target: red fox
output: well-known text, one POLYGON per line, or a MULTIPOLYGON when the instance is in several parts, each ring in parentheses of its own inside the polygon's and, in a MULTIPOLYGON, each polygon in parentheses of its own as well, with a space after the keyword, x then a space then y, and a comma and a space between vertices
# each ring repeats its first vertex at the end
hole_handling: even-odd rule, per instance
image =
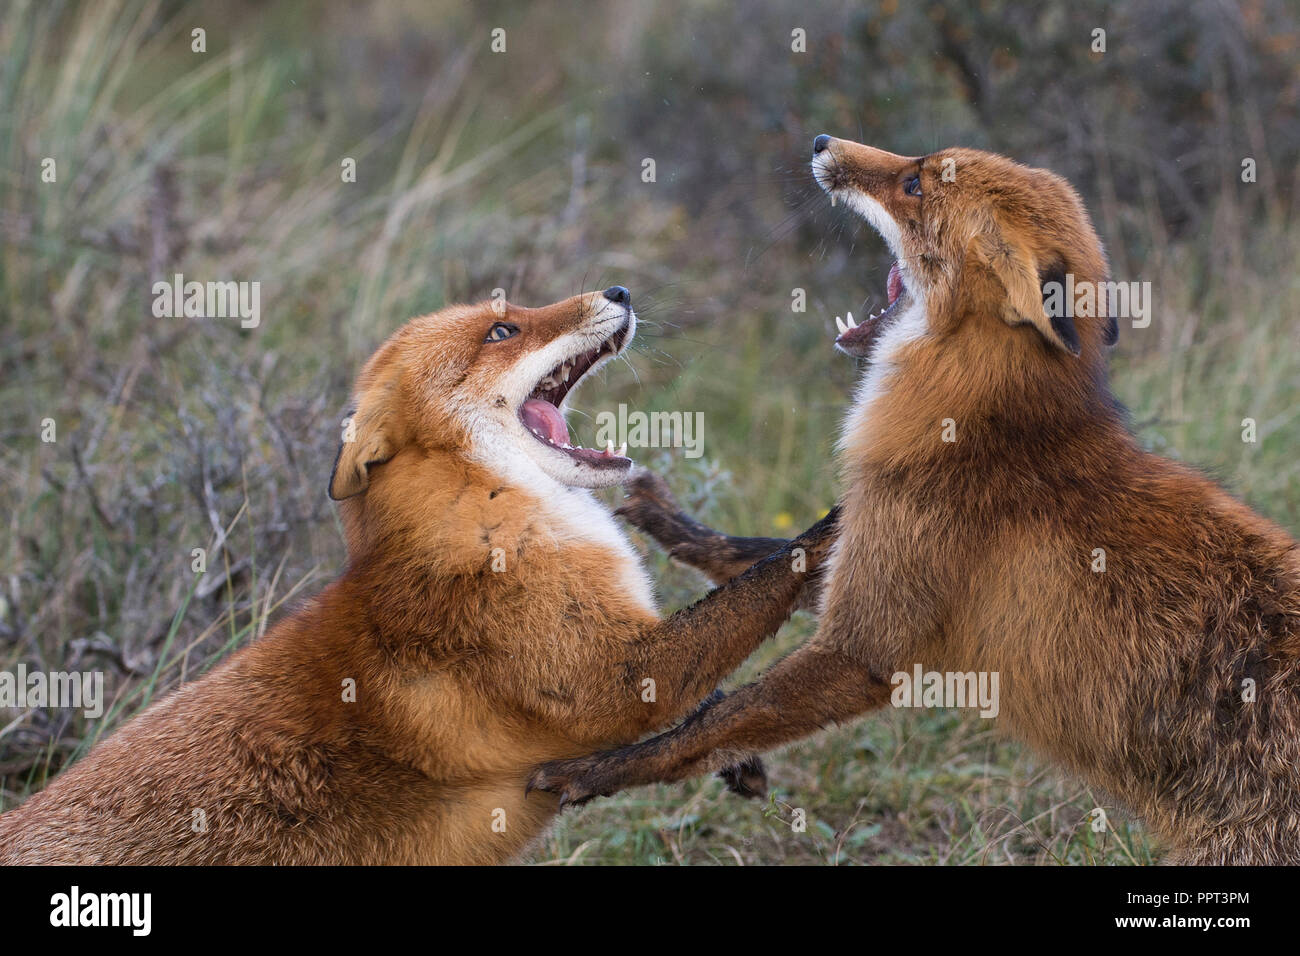
MULTIPOLYGON (((860 324, 846 322, 836 346, 869 362, 840 441, 845 494, 815 636, 762 677, 657 738, 612 752, 545 765, 530 782, 576 803, 639 783, 680 780, 889 704, 897 674, 927 671, 1000 674, 1000 723, 1005 730, 1140 814, 1171 849, 1169 862, 1202 863, 1300 863, 1300 551, 1292 538, 1198 474, 1140 449, 1107 385, 1107 354, 1119 331, 1113 310, 1045 308, 1052 282, 1106 283, 1108 263, 1082 202, 1065 179, 986 152, 958 148, 910 158, 823 135, 814 142, 813 174, 823 189, 875 226, 894 254, 884 310, 860 324)), ((624 513, 678 555, 723 580, 763 550, 691 523, 652 478, 642 478, 624 513)))
MULTIPOLYGON (((636 326, 629 292, 617 286, 534 310, 500 303, 452 307, 405 324, 367 362, 355 386, 353 411, 330 478, 329 494, 339 500, 348 546, 347 572, 316 598, 208 674, 148 708, 22 805, 0 817, 0 863, 208 864, 489 863, 511 860, 535 838, 558 811, 555 796, 523 789, 529 772, 539 762, 626 742, 688 714, 762 639, 778 629, 833 540, 834 514, 798 543, 798 556, 778 555, 691 607, 661 621, 641 561, 612 517, 588 490, 621 482, 633 464, 623 453, 572 446, 563 410, 578 384, 628 347, 636 326)), ((734 789, 762 775, 752 762, 732 771, 734 789)))

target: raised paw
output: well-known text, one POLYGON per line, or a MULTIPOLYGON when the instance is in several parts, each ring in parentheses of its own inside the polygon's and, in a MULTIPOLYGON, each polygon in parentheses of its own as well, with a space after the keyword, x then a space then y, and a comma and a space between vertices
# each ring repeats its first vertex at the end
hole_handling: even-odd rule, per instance
POLYGON ((679 506, 667 483, 658 474, 643 467, 638 467, 624 485, 628 499, 647 500, 666 510, 673 511, 679 510, 679 506))
POLYGON ((597 754, 587 757, 555 761, 543 764, 534 771, 526 786, 526 793, 538 790, 559 795, 559 810, 571 806, 580 806, 597 796, 608 796, 617 791, 617 786, 601 784, 597 754))
POLYGON ((718 776, 725 781, 728 791, 746 798, 762 798, 767 795, 768 783, 764 764, 758 756, 751 756, 742 762, 719 771, 718 776))
POLYGON ((648 469, 640 468, 625 485, 626 497, 615 513, 633 526, 666 544, 670 544, 674 538, 680 507, 664 480, 648 469))

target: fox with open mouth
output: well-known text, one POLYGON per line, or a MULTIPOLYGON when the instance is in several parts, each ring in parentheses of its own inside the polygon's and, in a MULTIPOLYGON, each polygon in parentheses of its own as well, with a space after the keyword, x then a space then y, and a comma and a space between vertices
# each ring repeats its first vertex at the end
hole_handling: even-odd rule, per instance
MULTIPOLYGON (((812 172, 822 189, 876 227, 896 259, 886 282, 886 308, 862 322, 842 321, 836 347, 867 362, 839 443, 845 492, 816 635, 757 681, 699 712, 675 730, 632 747, 543 766, 531 781, 575 803, 637 784, 684 779, 890 704, 893 674, 924 670, 1001 675, 1000 727, 1142 816, 1180 863, 1300 863, 1300 550, 1291 536, 1189 468, 1147 453, 1134 439, 1107 383, 1107 357, 1119 327, 1109 310, 1072 315, 1045 306, 1045 289, 1067 277, 1097 285, 1108 282, 1106 257, 1081 200, 1065 179, 994 154, 958 148, 912 158, 824 135, 815 139, 812 172)), ((722 582, 780 542, 727 538, 682 514, 660 480, 642 475, 622 513, 678 557, 722 582)))
MULTIPOLYGON (((576 388, 630 345, 637 325, 629 291, 618 286, 534 309, 498 302, 449 308, 408 322, 377 350, 361 371, 328 489, 340 508, 349 553, 346 572, 318 596, 207 674, 144 710, 22 805, 0 817, 0 863, 211 864, 493 863, 511 860, 541 833, 561 805, 551 793, 524 791, 535 764, 633 740, 686 715, 763 639, 779 628, 833 541, 833 514, 785 551, 676 615, 660 619, 639 557, 610 513, 589 491, 622 482, 633 465, 622 450, 582 448, 571 440, 564 414, 576 388)), ((762 777, 752 760, 730 771, 735 790, 762 777)))

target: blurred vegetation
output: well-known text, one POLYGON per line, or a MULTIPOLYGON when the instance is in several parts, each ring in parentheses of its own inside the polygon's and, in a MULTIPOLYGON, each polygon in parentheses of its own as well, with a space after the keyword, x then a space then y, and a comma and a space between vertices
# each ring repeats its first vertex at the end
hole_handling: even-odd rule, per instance
MULTIPOLYGON (((276 615, 339 571, 344 547, 324 488, 351 379, 370 350, 407 317, 504 288, 512 301, 533 305, 616 282, 629 286, 644 322, 633 361, 583 393, 587 413, 616 406, 705 412, 705 459, 648 455, 704 520, 737 533, 779 533, 810 522, 835 496, 832 443, 857 370, 829 349, 834 315, 880 305, 888 261, 875 234, 825 202, 806 174, 810 140, 823 130, 909 154, 958 143, 993 149, 1065 174, 1081 189, 1110 251, 1115 278, 1152 282, 1156 309, 1150 329, 1123 331, 1115 360, 1116 388, 1148 445, 1208 469, 1260 511, 1300 531, 1300 241, 1300 13, 1293 2, 1008 3, 745 3, 621 0, 599 5, 428 2, 291 4, 10 0, 0 17, 0 668, 106 669, 112 716, 92 723, 63 710, 0 714, 0 802, 11 806, 145 703, 263 632, 276 615), (189 278, 261 281, 263 323, 152 318, 152 283, 178 272, 189 278), (209 550, 207 574, 190 572, 193 547, 209 550), (1240 441, 1244 417, 1259 421, 1259 443, 1240 441), (489 52, 492 28, 506 28, 507 52, 489 52), (57 421, 57 443, 38 440, 44 418, 57 421), (807 31, 807 53, 791 52, 792 29, 807 31), (193 28, 206 29, 207 53, 191 52, 193 28), (356 159, 357 182, 340 181, 343 158, 356 159), (807 313, 791 312, 793 289, 807 290, 807 313), (57 183, 41 182, 44 158, 56 160, 57 183), (656 182, 641 181, 642 159, 656 160, 656 182), (1246 157, 1256 160, 1257 182, 1241 181, 1246 157)), ((1106 800, 957 714, 897 712, 829 732, 770 758, 775 800, 766 808, 725 796, 715 781, 643 789, 565 816, 532 856, 539 862, 1149 862, 1158 851, 1115 809, 1113 833, 1091 834, 1083 815, 1106 800), (808 811, 807 833, 790 831, 793 807, 808 811)), ((652 555, 666 608, 699 594, 701 581, 652 555)), ((745 667, 750 676, 812 631, 802 617, 745 667)))

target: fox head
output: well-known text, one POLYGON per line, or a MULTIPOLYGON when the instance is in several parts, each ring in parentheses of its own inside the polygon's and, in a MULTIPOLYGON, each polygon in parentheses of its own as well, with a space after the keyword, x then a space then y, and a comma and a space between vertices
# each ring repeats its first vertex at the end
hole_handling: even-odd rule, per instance
POLYGON ((602 292, 587 293, 541 308, 523 308, 500 301, 455 306, 412 320, 392 335, 366 363, 357 381, 329 485, 329 495, 337 501, 364 494, 397 456, 439 449, 470 458, 499 474, 534 483, 552 480, 568 487, 596 488, 622 481, 633 462, 610 448, 598 451, 572 445, 563 413, 575 388, 589 373, 622 352, 633 339, 636 321, 627 289, 615 286, 602 292))
POLYGON ((1073 308, 1060 308, 1060 296, 1045 303, 1049 283, 1093 283, 1096 289, 1108 280, 1105 253, 1079 196, 1066 180, 1050 172, 1025 166, 995 154, 958 147, 919 157, 907 157, 823 134, 814 140, 813 175, 834 202, 841 201, 869 222, 882 236, 897 260, 890 271, 886 309, 857 326, 848 327, 836 344, 851 355, 875 357, 896 340, 930 332, 941 336, 967 322, 999 318, 1007 336, 1035 335, 1063 359, 1114 344, 1118 328, 1114 315, 1076 315, 1073 308))

